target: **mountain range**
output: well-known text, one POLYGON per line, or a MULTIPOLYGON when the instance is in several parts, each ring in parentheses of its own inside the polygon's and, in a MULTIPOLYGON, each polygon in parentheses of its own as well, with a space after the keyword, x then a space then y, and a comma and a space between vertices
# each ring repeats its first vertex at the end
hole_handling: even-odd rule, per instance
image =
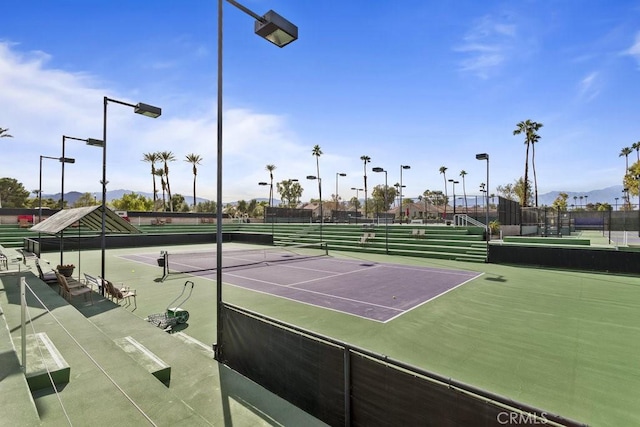
MULTIPOLYGON (((563 190, 552 191, 538 195, 538 204, 550 206, 562 191, 568 195, 568 204, 584 205, 588 203, 609 203, 612 207, 622 204, 623 188, 622 184, 601 189, 582 192, 575 192, 563 190), (582 196, 582 200, 578 199, 582 196)), ((113 200, 122 198, 123 194, 134 193, 142 195, 148 198, 152 198, 152 193, 134 191, 121 189, 107 192, 106 197, 108 202, 113 200)), ((65 200, 71 207, 75 202, 83 193, 74 191, 65 193, 65 200)), ((60 193, 54 194, 43 194, 42 198, 51 198, 55 200, 60 199, 60 193)), ((207 199, 196 197, 197 203, 205 202, 209 200, 207 199)), ((97 199, 101 199, 101 193, 92 193, 97 199)), ((184 196, 189 204, 192 197, 184 196)), ((265 201, 268 199, 262 198, 257 198, 256 201, 265 201)), ((279 201, 274 199, 274 205, 278 207, 279 201)), ((225 203, 235 204, 238 201, 233 201, 225 203)), ((409 196, 417 201, 417 197, 409 196)))
MULTIPOLYGON (((120 189, 118 190, 107 191, 106 198, 107 202, 111 202, 113 200, 122 198, 124 194, 136 193, 152 200, 153 194, 151 193, 120 189)), ((68 206, 72 206, 84 193, 75 191, 71 191, 65 194, 64 199, 68 206)), ((59 200, 61 197, 61 193, 50 194, 46 194, 42 194, 43 199, 46 199, 50 198, 54 200, 59 200)), ((97 200, 101 200, 102 194, 101 192, 90 192, 97 200)), ((196 197, 196 202, 199 203, 209 201, 207 199, 196 197)), ((192 196, 184 196, 187 203, 191 205, 192 200, 192 196)))

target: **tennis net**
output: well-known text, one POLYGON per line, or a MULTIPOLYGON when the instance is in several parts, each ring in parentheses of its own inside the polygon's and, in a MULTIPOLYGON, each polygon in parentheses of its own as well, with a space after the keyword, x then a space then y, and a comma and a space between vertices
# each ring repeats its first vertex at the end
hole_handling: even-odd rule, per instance
MULTIPOLYGON (((325 256, 329 254, 326 242, 321 243, 270 247, 254 249, 244 249, 222 250, 222 269, 245 267, 257 265, 267 265, 271 263, 278 263, 289 262, 325 256)), ((215 251, 196 251, 194 252, 163 252, 162 256, 164 260, 164 276, 179 273, 191 273, 205 271, 213 271, 217 269, 215 251)))

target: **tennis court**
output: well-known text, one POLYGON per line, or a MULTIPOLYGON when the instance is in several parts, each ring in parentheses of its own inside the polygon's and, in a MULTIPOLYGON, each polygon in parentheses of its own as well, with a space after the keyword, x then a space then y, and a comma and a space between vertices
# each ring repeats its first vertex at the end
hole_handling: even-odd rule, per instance
MULTIPOLYGON (((439 268, 410 266, 332 257, 312 249, 300 248, 270 249, 223 251, 223 262, 222 279, 226 284, 280 297, 381 322, 387 322, 452 290, 481 275, 477 272, 439 268)), ((167 260, 166 274, 188 274, 215 281, 216 253, 204 252, 171 253, 167 260)), ((125 254, 126 259, 147 264, 157 264, 158 254, 125 254)))

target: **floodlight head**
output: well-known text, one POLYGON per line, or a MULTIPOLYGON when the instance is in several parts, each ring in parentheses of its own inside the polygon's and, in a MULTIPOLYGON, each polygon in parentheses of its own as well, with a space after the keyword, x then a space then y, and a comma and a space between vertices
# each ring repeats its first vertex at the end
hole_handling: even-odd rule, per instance
POLYGON ((373 167, 372 170, 374 172, 385 172, 385 170, 381 167, 373 167))
POLYGON ((60 162, 65 163, 75 163, 75 159, 74 158, 60 157, 59 160, 60 162))
POLYGON ((86 144, 90 146, 103 147, 104 147, 104 141, 96 139, 90 138, 89 137, 86 141, 86 144))
POLYGON ((476 154, 476 159, 479 160, 489 160, 489 155, 486 153, 478 153, 480 154, 476 154))
POLYGON ((348 175, 345 173, 338 173, 339 176, 344 177, 348 175))
POLYGON ((317 177, 312 175, 308 175, 310 176, 306 176, 306 179, 313 180, 317 179, 317 177))
POLYGON ((256 20, 254 28, 256 34, 279 47, 283 47, 294 41, 298 38, 298 28, 293 24, 272 10, 271 10, 262 17, 262 20, 256 20))
POLYGON ((258 185, 263 186, 270 185, 266 182, 259 182, 258 185))
POLYGON ((409 169, 412 167, 409 165, 401 165, 401 168, 404 169, 409 169))
POLYGON ((142 103, 138 103, 134 108, 134 112, 148 117, 155 118, 159 117, 161 114, 161 108, 142 103))

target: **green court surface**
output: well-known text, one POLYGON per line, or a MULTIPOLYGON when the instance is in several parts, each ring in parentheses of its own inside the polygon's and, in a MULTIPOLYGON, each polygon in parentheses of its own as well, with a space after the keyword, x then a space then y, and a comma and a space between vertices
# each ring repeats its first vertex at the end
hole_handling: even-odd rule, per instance
MULTIPOLYGON (((550 412, 595 426, 619 426, 640 425, 640 298, 640 277, 591 273, 360 253, 330 251, 330 256, 482 272, 481 276, 387 323, 377 322, 248 290, 224 285, 223 299, 239 306, 401 361, 550 412)), ((107 253, 107 277, 116 283, 123 282, 137 290, 137 309, 123 306, 142 322, 147 315, 165 311, 168 303, 178 295, 186 280, 195 281, 193 296, 184 306, 190 313, 189 322, 181 332, 209 347, 216 340, 215 283, 208 278, 176 275, 161 283, 162 269, 125 260, 119 255, 152 252, 167 248, 110 249, 107 253)), ((100 251, 85 251, 80 258, 82 270, 94 275, 100 274, 100 251)), ((100 301, 92 306, 80 308, 87 317, 100 309, 100 301)), ((65 261, 78 264, 78 253, 65 254, 65 261)), ((59 254, 43 254, 54 266, 59 254)), ((181 250, 202 246, 180 246, 181 250)), ((359 286, 356 275, 351 286, 359 286)))

